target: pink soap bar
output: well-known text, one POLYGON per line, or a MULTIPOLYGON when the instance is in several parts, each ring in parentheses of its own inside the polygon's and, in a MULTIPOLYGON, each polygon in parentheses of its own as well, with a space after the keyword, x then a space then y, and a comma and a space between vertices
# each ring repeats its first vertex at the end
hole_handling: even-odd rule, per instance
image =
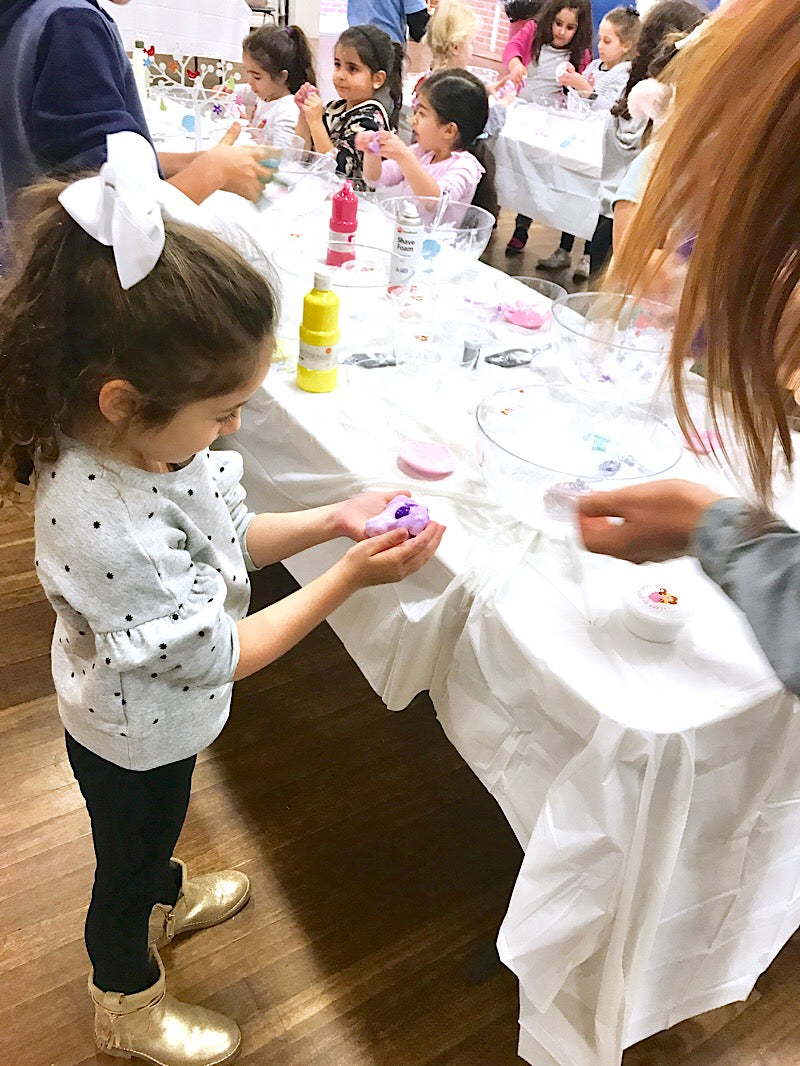
POLYGON ((502 309, 503 316, 509 323, 533 330, 539 329, 549 321, 551 317, 549 310, 543 314, 537 311, 530 304, 519 303, 504 305, 502 309))
POLYGON ((398 455, 397 464, 400 470, 407 475, 418 479, 429 480, 441 480, 451 475, 455 468, 453 455, 446 446, 432 442, 416 440, 408 440, 402 444, 398 455))
POLYGON ((365 532, 367 537, 377 536, 396 528, 404 528, 408 530, 410 536, 414 537, 423 531, 429 523, 429 513, 426 507, 415 502, 410 497, 399 495, 391 499, 383 512, 367 520, 365 524, 365 532))

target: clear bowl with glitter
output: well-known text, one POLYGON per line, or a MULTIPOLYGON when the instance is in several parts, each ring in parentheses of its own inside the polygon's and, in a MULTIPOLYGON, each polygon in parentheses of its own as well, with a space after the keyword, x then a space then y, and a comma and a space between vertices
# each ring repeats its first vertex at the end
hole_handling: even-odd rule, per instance
POLYGON ((315 272, 330 275, 333 289, 340 296, 340 355, 359 350, 386 348, 391 344, 391 309, 387 293, 393 254, 387 250, 355 242, 325 244, 289 238, 269 255, 281 289, 281 321, 278 328, 281 336, 296 337, 302 315, 304 296, 313 288, 315 272), (346 253, 353 256, 339 266, 329 266, 326 261, 329 247, 335 251, 346 253))
POLYGON ((599 385, 631 401, 646 402, 653 398, 662 382, 672 342, 675 317, 673 309, 664 304, 615 293, 586 292, 571 294, 555 302, 552 309, 560 367, 568 380, 593 386, 599 385))
POLYGON ((643 407, 616 399, 614 394, 563 383, 550 383, 525 386, 496 392, 485 398, 476 409, 481 465, 488 488, 509 514, 536 528, 563 535, 572 529, 578 496, 598 489, 619 487, 661 475, 677 463, 682 453, 681 444, 670 427, 643 407))
POLYGON ((441 269, 446 271, 448 262, 452 268, 454 252, 463 258, 478 259, 485 249, 493 232, 495 218, 489 211, 469 203, 452 200, 443 203, 438 197, 406 196, 392 196, 376 200, 380 211, 393 226, 408 204, 414 205, 420 216, 423 229, 422 260, 421 269, 425 274, 441 269))

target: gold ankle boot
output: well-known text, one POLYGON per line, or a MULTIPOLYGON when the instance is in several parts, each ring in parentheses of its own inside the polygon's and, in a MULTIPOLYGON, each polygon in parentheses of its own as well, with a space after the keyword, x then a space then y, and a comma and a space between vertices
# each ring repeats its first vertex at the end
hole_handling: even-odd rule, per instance
POLYGON ((228 870, 189 878, 186 866, 180 859, 173 858, 173 862, 180 866, 182 874, 182 883, 177 901, 172 908, 164 904, 156 904, 152 909, 149 925, 149 943, 162 948, 181 933, 212 926, 221 923, 236 914, 246 903, 250 896, 250 881, 246 874, 238 870, 228 870))
POLYGON ((159 978, 149 989, 130 995, 99 990, 89 977, 89 991, 95 1007, 95 1039, 97 1048, 109 1055, 124 1058, 142 1058, 157 1066, 215 1066, 228 1061, 236 1054, 241 1042, 241 1032, 234 1021, 214 1011, 180 1002, 166 992, 164 970, 158 953, 153 951, 159 970, 159 978))

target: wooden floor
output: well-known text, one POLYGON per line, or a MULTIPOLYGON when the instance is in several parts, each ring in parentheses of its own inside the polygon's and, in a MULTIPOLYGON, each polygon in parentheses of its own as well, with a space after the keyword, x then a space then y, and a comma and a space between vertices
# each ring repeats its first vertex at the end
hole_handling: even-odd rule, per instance
MULTIPOLYGON (((254 896, 242 913, 223 925, 182 939, 163 952, 171 991, 214 1007, 236 1018, 244 1031, 242 1066, 513 1066, 516 1056, 517 989, 513 975, 492 963, 492 946, 520 861, 519 849, 499 810, 443 737, 428 699, 420 696, 405 713, 388 713, 325 625, 288 656, 238 686, 231 719, 220 740, 201 756, 179 853, 196 872, 235 864, 249 873, 254 896)), ((0 519, 0 833, 0 1066, 109 1066, 116 1061, 94 1053, 82 925, 92 878, 92 854, 87 817, 67 763, 50 680, 48 649, 53 617, 35 581, 30 524, 26 517, 3 509, 0 519)), ((800 938, 792 940, 760 981, 751 1001, 679 1025, 625 1052, 624 1066, 794 1066, 800 1063, 800 938)), ((288 589, 286 571, 273 567, 253 587, 258 604, 288 589)))

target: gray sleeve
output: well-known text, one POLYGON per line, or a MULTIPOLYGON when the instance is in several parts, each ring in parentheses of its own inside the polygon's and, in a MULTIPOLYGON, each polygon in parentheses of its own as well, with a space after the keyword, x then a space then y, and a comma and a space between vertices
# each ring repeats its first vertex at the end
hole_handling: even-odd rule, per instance
POLYGON ((243 460, 239 453, 232 451, 213 451, 212 476, 227 507, 236 532, 240 548, 248 571, 252 572, 259 569, 252 560, 247 549, 246 538, 248 528, 256 514, 246 507, 246 493, 241 484, 243 473, 243 460))
POLYGON ((775 516, 751 506, 738 499, 722 499, 708 508, 693 535, 691 548, 703 569, 723 590, 744 613, 763 651, 784 686, 800 696, 800 534, 775 516))
POLYGON ((37 550, 42 585, 59 614, 72 617, 75 629, 91 631, 99 663, 118 672, 147 669, 154 677, 170 671, 211 689, 231 682, 240 653, 236 623, 225 610, 226 585, 213 567, 194 561, 179 532, 171 523, 156 521, 143 527, 132 519, 125 496, 99 480, 83 508, 76 514, 74 500, 81 486, 62 472, 37 502, 37 550))
POLYGON ((486 138, 490 138, 498 135, 505 125, 507 117, 507 107, 503 104, 498 102, 490 106, 488 118, 486 125, 483 132, 486 138))
POLYGON ((607 72, 595 71, 595 96, 591 103, 591 108, 596 111, 609 110, 614 105, 624 89, 628 81, 630 65, 621 63, 607 72))

